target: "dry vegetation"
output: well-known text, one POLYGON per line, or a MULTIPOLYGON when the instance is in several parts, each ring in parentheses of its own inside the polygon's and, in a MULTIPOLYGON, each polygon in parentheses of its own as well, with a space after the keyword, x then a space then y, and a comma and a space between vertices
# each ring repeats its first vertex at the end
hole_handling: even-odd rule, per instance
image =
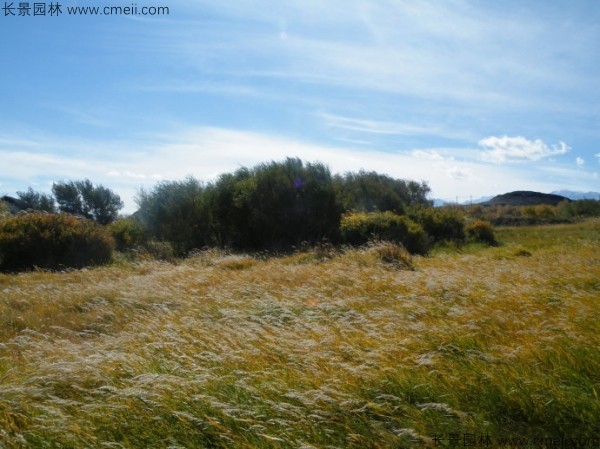
POLYGON ((439 446, 435 438, 459 434, 462 448, 464 434, 489 435, 492 442, 478 447, 499 447, 498 436, 593 438, 600 436, 600 302, 600 220, 571 225, 501 229, 497 234, 502 246, 439 250, 430 257, 409 257, 384 246, 341 252, 319 250, 280 258, 262 259, 207 251, 177 264, 153 262, 116 264, 109 267, 61 273, 38 272, 0 276, 0 447, 84 448, 199 447, 274 448, 375 448, 439 446))

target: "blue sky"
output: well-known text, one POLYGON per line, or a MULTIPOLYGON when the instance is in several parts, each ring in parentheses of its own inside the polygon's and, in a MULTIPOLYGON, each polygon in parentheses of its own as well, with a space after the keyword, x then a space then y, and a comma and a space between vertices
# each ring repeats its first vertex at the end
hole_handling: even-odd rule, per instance
POLYGON ((115 190, 125 200, 127 212, 135 210, 134 195, 140 188, 191 175, 206 181, 239 167, 292 156, 327 163, 333 172, 374 170, 397 177, 429 182, 433 197, 463 200, 515 190, 600 190, 600 2, 579 0, 544 1, 380 0, 274 1, 139 0, 136 6, 168 6, 169 15, 68 15, 67 6, 132 6, 117 0, 59 0, 63 14, 56 16, 7 16, 0 10, 1 87, 0 96, 0 194, 13 194, 28 187, 48 192, 53 181, 88 178, 115 190))

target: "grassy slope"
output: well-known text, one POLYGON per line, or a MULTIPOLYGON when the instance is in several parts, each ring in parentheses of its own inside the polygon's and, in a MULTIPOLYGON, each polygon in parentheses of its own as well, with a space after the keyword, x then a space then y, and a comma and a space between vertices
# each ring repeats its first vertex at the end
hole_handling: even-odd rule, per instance
POLYGON ((503 436, 542 436, 598 437, 600 433, 600 303, 600 220, 575 225, 502 229, 499 238, 506 243, 498 248, 472 247, 461 253, 440 251, 432 257, 415 259, 416 271, 397 271, 373 260, 371 252, 353 251, 321 263, 304 254, 265 261, 206 253, 175 266, 161 263, 130 264, 86 271, 0 275, 0 447, 238 447, 242 448, 333 447, 435 447, 435 438, 459 434, 462 447, 464 434, 490 435, 493 442, 478 447, 500 447, 495 438, 503 436))

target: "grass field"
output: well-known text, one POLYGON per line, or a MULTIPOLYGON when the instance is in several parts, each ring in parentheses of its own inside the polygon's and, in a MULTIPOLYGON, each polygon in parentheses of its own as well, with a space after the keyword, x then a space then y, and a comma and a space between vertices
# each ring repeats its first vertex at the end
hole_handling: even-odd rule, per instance
POLYGON ((17 275, 0 275, 0 448, 202 448, 379 448, 440 447, 600 447, 600 220, 590 220, 579 224, 499 229, 500 247, 469 246, 460 250, 439 248, 431 256, 413 258, 414 269, 401 269, 378 258, 376 248, 346 251, 324 260, 318 251, 264 260, 209 251, 176 264, 119 262, 109 267, 63 273, 36 272, 17 275))

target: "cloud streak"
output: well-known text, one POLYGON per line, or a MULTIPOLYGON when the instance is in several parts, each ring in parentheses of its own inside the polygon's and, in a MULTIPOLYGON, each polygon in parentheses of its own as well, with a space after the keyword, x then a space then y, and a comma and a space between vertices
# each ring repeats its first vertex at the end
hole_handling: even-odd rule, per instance
POLYGON ((557 145, 549 146, 539 139, 532 141, 521 136, 513 137, 504 136, 500 137, 491 136, 481 140, 478 144, 485 149, 481 154, 482 159, 489 162, 498 163, 507 163, 535 161, 552 156, 565 154, 572 149, 562 141, 557 145))

